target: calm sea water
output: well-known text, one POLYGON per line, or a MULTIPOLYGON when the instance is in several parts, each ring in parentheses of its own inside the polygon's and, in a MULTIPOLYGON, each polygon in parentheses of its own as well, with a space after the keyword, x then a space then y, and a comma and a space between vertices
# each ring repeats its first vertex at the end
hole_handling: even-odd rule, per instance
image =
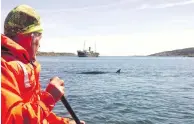
MULTIPOLYGON (((68 100, 77 115, 81 120, 85 120, 89 124, 194 124, 194 58, 178 57, 109 57, 89 58, 67 57, 38 57, 38 59, 42 65, 41 80, 42 87, 45 88, 49 79, 53 76, 58 76, 65 80, 66 94, 68 100), (107 73, 103 74, 93 75, 83 74, 79 74, 85 71, 103 71, 107 73), (116 75, 115 71, 121 67, 121 73, 116 75)), ((70 116, 62 104, 58 102, 54 109, 57 114, 61 116, 70 116)))

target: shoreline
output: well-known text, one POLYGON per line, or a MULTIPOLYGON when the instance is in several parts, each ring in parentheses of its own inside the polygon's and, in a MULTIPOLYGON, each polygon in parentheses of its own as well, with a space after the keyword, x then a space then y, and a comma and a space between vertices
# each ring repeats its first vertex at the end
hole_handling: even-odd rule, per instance
POLYGON ((74 53, 69 53, 63 52, 63 53, 49 52, 37 52, 37 56, 76 56, 76 54, 74 53))

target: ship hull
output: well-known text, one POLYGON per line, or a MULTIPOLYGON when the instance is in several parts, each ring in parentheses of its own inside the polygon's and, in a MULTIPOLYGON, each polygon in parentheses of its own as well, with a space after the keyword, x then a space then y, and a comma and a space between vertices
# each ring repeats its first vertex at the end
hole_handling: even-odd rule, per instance
POLYGON ((92 52, 81 51, 77 51, 78 58, 79 57, 99 57, 99 53, 95 52, 90 53, 92 52))

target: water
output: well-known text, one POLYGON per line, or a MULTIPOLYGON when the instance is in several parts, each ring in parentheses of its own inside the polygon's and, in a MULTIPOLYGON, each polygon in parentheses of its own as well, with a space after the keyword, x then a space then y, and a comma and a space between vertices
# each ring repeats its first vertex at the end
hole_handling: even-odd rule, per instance
MULTIPOLYGON (((89 58, 67 57, 38 57, 38 59, 42 65, 41 80, 42 86, 44 89, 48 81, 53 76, 58 76, 65 80, 66 93, 68 101, 77 115, 81 120, 85 120, 89 124, 194 124, 194 58, 178 57, 109 57, 89 58), (78 73, 86 71, 104 71, 109 73, 96 75, 80 74, 78 73), (113 73, 121 67, 121 73, 119 74, 113 73)), ((62 104, 58 102, 54 109, 54 112, 61 116, 69 116, 66 110, 62 104)))

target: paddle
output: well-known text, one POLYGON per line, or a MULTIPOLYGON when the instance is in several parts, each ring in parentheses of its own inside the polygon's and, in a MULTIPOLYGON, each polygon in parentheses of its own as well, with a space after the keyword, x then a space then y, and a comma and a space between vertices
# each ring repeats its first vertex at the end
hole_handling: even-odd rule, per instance
POLYGON ((64 96, 63 97, 62 95, 61 100, 63 104, 66 108, 76 123, 77 124, 81 124, 80 120, 78 118, 71 107, 68 102, 64 96))

